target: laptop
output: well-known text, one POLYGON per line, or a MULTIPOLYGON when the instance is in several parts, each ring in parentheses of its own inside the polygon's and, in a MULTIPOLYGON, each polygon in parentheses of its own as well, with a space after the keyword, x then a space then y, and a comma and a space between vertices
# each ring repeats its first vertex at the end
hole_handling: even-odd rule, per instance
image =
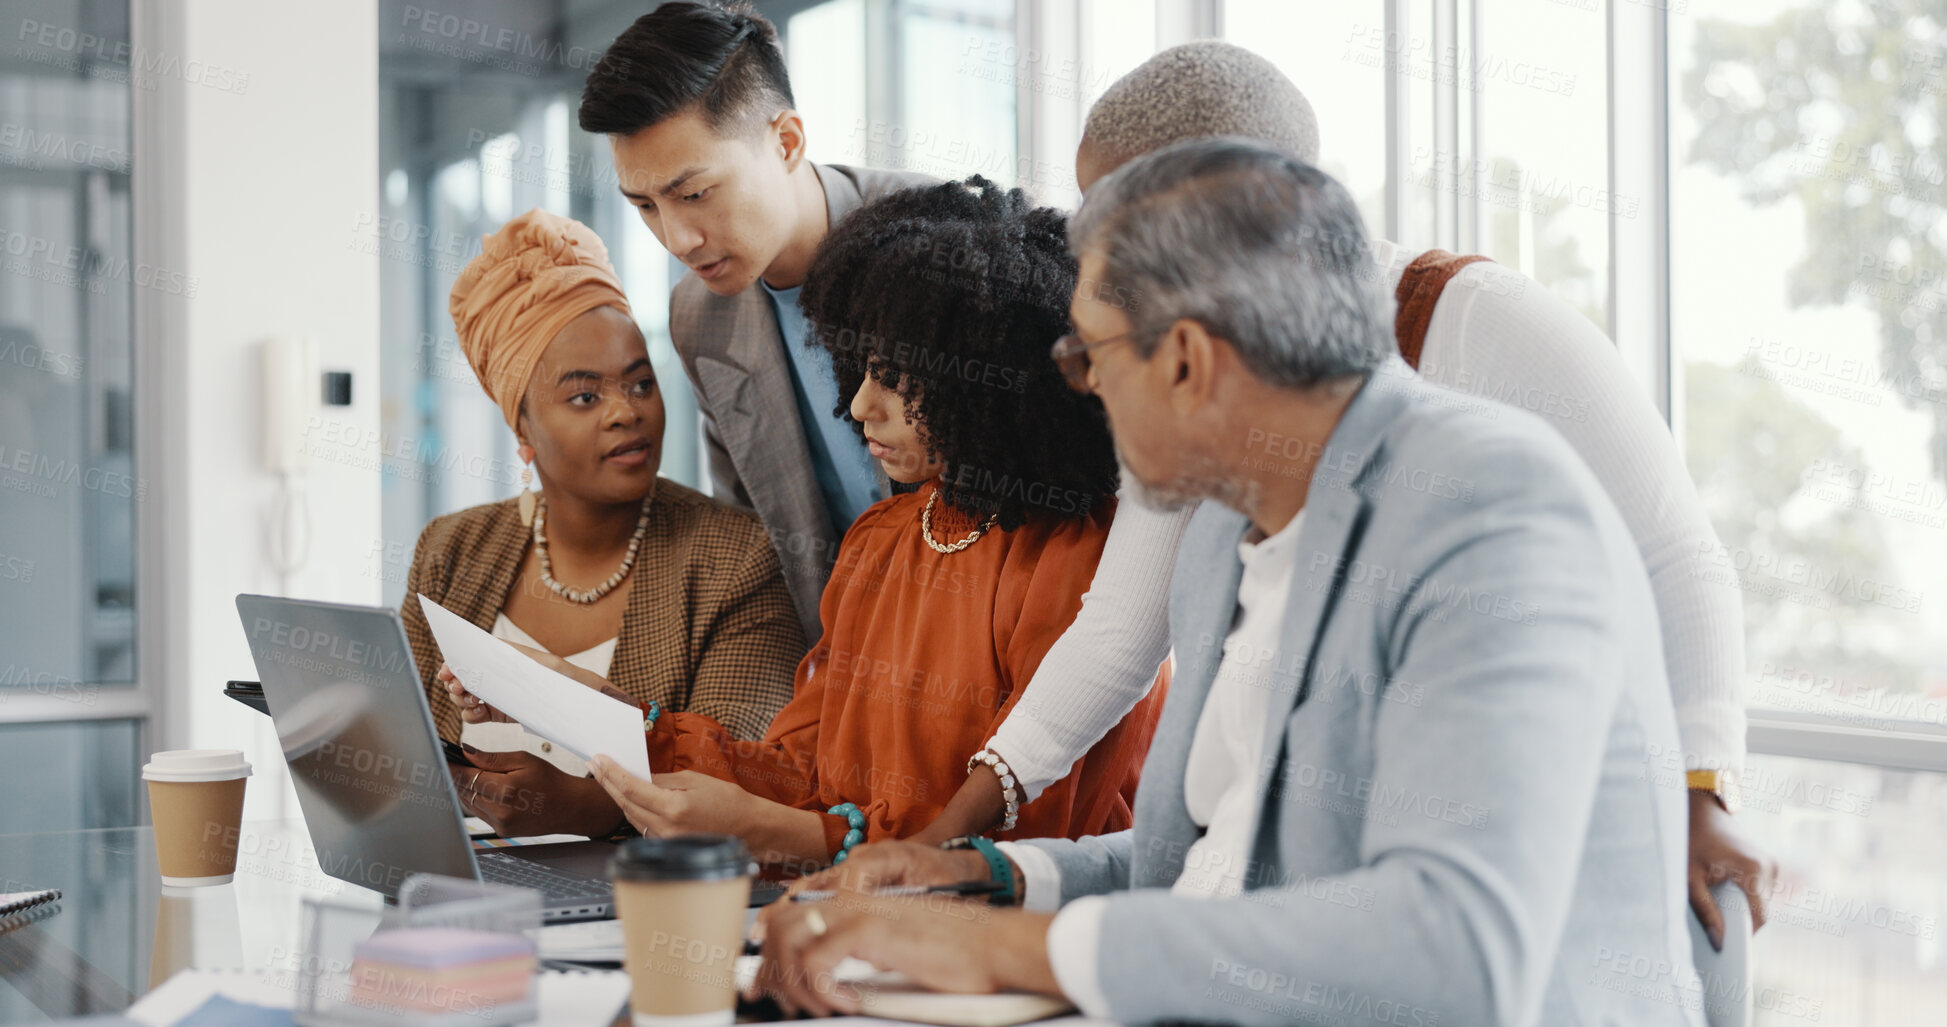
POLYGON ((550 923, 610 918, 615 914, 605 867, 616 846, 598 840, 476 849, 464 827, 464 815, 401 620, 394 610, 245 594, 236 601, 277 733, 321 868, 335 878, 379 891, 393 900, 407 875, 423 872, 537 889, 543 894, 543 919, 550 923))

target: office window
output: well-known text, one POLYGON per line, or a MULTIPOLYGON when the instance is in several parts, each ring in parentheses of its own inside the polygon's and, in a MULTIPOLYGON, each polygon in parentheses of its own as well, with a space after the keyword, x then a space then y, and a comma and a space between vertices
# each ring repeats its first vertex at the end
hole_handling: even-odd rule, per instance
MULTIPOLYGON (((1606 1, 1563 3, 1558 0, 1497 0, 1474 4, 1474 40, 1461 39, 1454 59, 1435 62, 1456 77, 1460 107, 1476 102, 1478 143, 1473 183, 1459 181, 1460 219, 1475 218, 1472 234, 1461 225, 1459 238, 1477 238, 1476 250, 1540 282, 1606 330, 1609 324, 1609 219, 1645 217, 1640 196, 1611 196, 1609 174, 1606 65, 1606 1)), ((1453 181, 1455 155, 1434 146, 1426 163, 1415 156, 1412 173, 1431 172, 1444 183, 1453 181)), ((1467 142, 1455 152, 1466 162, 1467 142)), ((1463 115, 1457 137, 1466 134, 1463 115)))
POLYGON ((1157 51, 1157 0, 1080 0, 1081 32, 1081 55, 1074 78, 1079 87, 1078 96, 1083 116, 1106 89, 1157 51))
POLYGON ((1016 85, 1033 70, 1017 45, 1013 0, 827 0, 799 8, 780 24, 798 106, 806 119, 812 157, 819 162, 916 171, 943 179, 960 179, 976 172, 1004 185, 1023 185, 1016 117, 1016 85))
MULTIPOLYGON (((689 486, 702 485, 695 400, 666 333, 671 259, 620 195, 607 141, 580 130, 574 119, 583 83, 609 42, 643 11, 618 1, 579 8, 571 18, 540 10, 504 11, 511 44, 448 40, 438 34, 440 4, 387 2, 381 5, 380 207, 358 238, 380 256, 382 437, 372 446, 345 454, 382 468, 384 542, 373 565, 389 602, 402 595, 409 555, 426 522, 437 516, 515 494, 521 469, 512 432, 476 381, 457 340, 446 302, 453 283, 487 236, 515 215, 537 207, 582 220, 604 239, 649 348, 667 411, 661 474, 689 486)), ((465 4, 448 4, 452 13, 466 18, 465 4)))
POLYGON ((140 779, 139 722, 131 719, 0 724, 0 782, 0 834, 83 830, 132 826, 139 821, 144 786, 140 779))
POLYGON ((71 0, 53 3, 0 2, 10 44, 0 52, 0 723, 0 779, 15 796, 0 806, 0 824, 32 822, 91 827, 134 824, 138 807, 106 797, 134 759, 137 720, 118 722, 125 730, 87 723, 110 707, 140 709, 136 670, 136 516, 152 485, 140 475, 133 422, 133 306, 137 289, 193 290, 196 284, 178 271, 136 264, 131 239, 131 80, 142 81, 129 61, 129 8, 126 2, 71 0), (99 758, 85 763, 68 757, 84 750, 99 758), (48 821, 15 819, 46 812, 48 821))
POLYGON ((1780 878, 1768 902, 1768 921, 1754 941, 1752 1006, 1757 1027, 1813 1024, 1931 1027, 1940 1022, 1943 998, 1947 998, 1942 931, 1947 928, 1947 891, 1940 878, 1947 856, 1947 775, 1899 772, 1843 763, 1758 756, 1751 759, 1745 776, 1747 806, 1738 819, 1743 828, 1780 860, 1780 878))
POLYGON ((978 173, 1004 186, 1025 185, 1018 160, 1016 113, 1017 81, 1040 73, 1016 42, 1013 0, 903 0, 898 6, 897 38, 900 78, 895 95, 898 111, 895 122, 906 138, 885 140, 896 160, 881 166, 906 168, 953 180, 978 173))
POLYGON ((810 159, 822 163, 858 164, 864 158, 864 144, 871 136, 867 113, 865 0, 828 0, 791 17, 782 29, 797 107, 805 121, 810 159))
POLYGON ((1947 992, 1940 931, 1947 908, 1939 871, 1947 862, 1947 776, 1878 768, 1893 747, 1917 764, 1940 765, 1947 739, 1947 598, 1940 591, 1947 546, 1947 345, 1939 336, 1943 159, 1935 113, 1943 85, 1938 5, 1696 0, 1668 17, 1671 345, 1687 462, 1722 542, 1708 570, 1740 585, 1745 609, 1748 701, 1756 719, 1809 734, 1830 729, 1829 761, 1766 756, 1757 730, 1745 786, 1752 806, 1741 819, 1782 864, 1770 922, 1755 942, 1757 1023, 1935 1024, 1947 992))
POLYGON ((1320 167, 1343 183, 1355 197, 1369 233, 1377 238, 1388 232, 1385 212, 1388 156, 1386 142, 1387 78, 1390 56, 1398 47, 1388 45, 1384 4, 1378 0, 1320 3, 1292 3, 1287 0, 1227 0, 1223 8, 1223 30, 1226 40, 1262 54, 1288 76, 1309 99, 1320 126, 1320 167))
POLYGON ((12 674, 0 674, 0 688, 30 687, 42 678, 97 684, 130 684, 134 677, 134 509, 146 491, 134 475, 131 424, 131 303, 139 269, 131 267, 129 67, 106 59, 116 39, 128 39, 126 3, 70 3, 44 6, 12 4, 25 37, 0 56, 0 259, 0 481, 0 606, 12 674), (110 41, 108 51, 80 50, 79 33, 110 41))
POLYGON ((1671 20, 1672 347, 1683 364, 1687 459, 1725 546, 1714 561, 1744 589, 1752 706, 1817 714, 1850 723, 1947 722, 1947 597, 1940 593, 1947 552, 1947 342, 1938 333, 1943 268, 1941 143, 1931 113, 1941 88, 1936 22, 1874 9, 1711 1, 1671 20))

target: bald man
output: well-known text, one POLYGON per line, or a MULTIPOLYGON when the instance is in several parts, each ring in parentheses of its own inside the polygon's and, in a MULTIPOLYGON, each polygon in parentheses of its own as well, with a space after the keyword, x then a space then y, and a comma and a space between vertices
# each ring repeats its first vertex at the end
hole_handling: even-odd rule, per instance
MULTIPOLYGON (((1744 758, 1742 617, 1739 593, 1705 566, 1719 544, 1664 422, 1630 377, 1607 335, 1538 283, 1487 260, 1460 267, 1431 300, 1408 289, 1396 332, 1403 354, 1427 380, 1472 397, 1524 407, 1551 423, 1586 462, 1619 508, 1651 576, 1683 751, 1645 753, 1646 772, 1665 782, 1689 786, 1690 900, 1714 941, 1721 944, 1723 920, 1708 889, 1726 879, 1735 880, 1751 899, 1754 923, 1761 925, 1775 864, 1734 827, 1735 782, 1744 758)), ((1158 514, 1138 501, 1121 505, 1113 535, 1077 620, 1047 655, 1021 700, 987 746, 1001 772, 979 762, 940 818, 916 839, 931 842, 987 831, 1061 775, 1148 691, 1167 646, 1169 576, 1189 513, 1158 514)), ((1083 191, 1130 160, 1192 138, 1237 135, 1276 145, 1311 163, 1318 159, 1319 133, 1312 106, 1294 83, 1266 59, 1229 42, 1200 41, 1164 50, 1113 84, 1091 110, 1075 162, 1083 191)), ((1374 241, 1372 270, 1395 295, 1403 277, 1453 268, 1391 241, 1374 241)), ((1300 453, 1291 473, 1312 474, 1316 455, 1300 453)), ((1289 457, 1267 438, 1264 451, 1240 459, 1289 457)))

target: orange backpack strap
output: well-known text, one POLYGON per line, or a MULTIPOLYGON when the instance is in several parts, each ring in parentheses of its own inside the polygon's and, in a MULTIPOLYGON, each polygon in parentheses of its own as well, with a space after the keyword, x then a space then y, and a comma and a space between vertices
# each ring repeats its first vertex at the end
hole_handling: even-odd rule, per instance
POLYGON ((1404 271, 1396 290, 1395 335, 1401 356, 1412 368, 1418 368, 1426 335, 1437 303, 1448 281, 1469 264, 1491 259, 1480 255, 1459 255, 1433 248, 1416 257, 1404 271))

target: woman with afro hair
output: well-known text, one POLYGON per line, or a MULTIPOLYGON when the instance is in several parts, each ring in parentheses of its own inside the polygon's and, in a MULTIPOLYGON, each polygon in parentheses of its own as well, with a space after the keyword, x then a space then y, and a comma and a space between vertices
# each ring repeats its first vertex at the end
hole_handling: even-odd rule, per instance
MULTIPOLYGON (((846 417, 900 491, 866 510, 846 533, 820 607, 823 638, 797 667, 793 696, 759 741, 739 740, 712 719, 695 713, 663 713, 646 733, 654 782, 640 780, 598 758, 595 773, 643 834, 718 832, 741 836, 763 862, 813 868, 835 861, 863 839, 905 838, 931 822, 967 774, 967 762, 1009 712, 1047 650, 1074 618, 1098 562, 1113 514, 1117 466, 1104 412, 1096 399, 1069 389, 1048 350, 1064 332, 1078 269, 1066 246, 1064 216, 978 177, 891 194, 838 222, 819 250, 801 297, 809 339, 830 352, 846 417)), ((1002 837, 1076 837, 1122 830, 1163 696, 1157 688, 1078 762, 1066 778, 1023 807, 1002 837)))

